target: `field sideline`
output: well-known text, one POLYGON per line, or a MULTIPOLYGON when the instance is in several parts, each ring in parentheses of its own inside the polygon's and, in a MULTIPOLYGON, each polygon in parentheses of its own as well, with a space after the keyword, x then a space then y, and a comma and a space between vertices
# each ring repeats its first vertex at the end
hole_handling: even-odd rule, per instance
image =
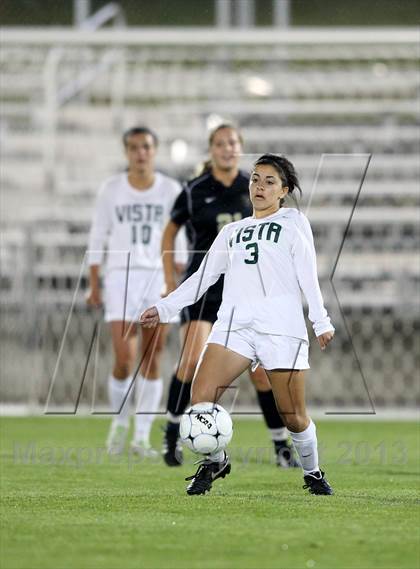
MULTIPOLYGON (((270 444, 262 421, 237 420, 232 448, 232 474, 225 480, 216 482, 211 493, 204 497, 187 497, 183 478, 195 471, 194 456, 188 452, 186 466, 171 470, 159 462, 141 461, 127 454, 115 461, 106 456, 103 447, 109 421, 74 416, 1 419, 1 514, 2 532, 0 565, 3 569, 22 568, 174 568, 335 568, 413 569, 420 566, 418 534, 419 426, 413 422, 382 422, 372 419, 357 422, 333 421, 317 422, 323 466, 336 493, 333 497, 314 497, 304 492, 300 470, 280 471, 271 462, 270 444)), ((161 433, 157 423, 153 432, 154 444, 160 445, 161 433)))

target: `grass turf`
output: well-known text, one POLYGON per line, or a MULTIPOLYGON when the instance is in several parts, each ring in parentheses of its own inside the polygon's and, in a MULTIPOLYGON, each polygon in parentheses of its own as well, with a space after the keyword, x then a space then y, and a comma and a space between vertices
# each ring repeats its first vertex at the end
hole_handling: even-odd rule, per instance
MULTIPOLYGON (((336 493, 331 497, 309 495, 302 488, 301 471, 280 470, 271 463, 271 448, 262 421, 248 420, 236 421, 234 443, 231 447, 233 462, 232 474, 224 480, 216 481, 210 494, 203 497, 187 497, 183 478, 195 471, 194 456, 187 453, 184 467, 168 469, 161 461, 141 461, 127 454, 117 460, 108 458, 102 449, 109 422, 101 419, 69 417, 3 418, 1 433, 1 516, 2 528, 0 565, 2 569, 21 568, 184 568, 346 568, 409 569, 419 567, 418 520, 419 427, 412 423, 377 422, 374 418, 363 422, 318 422, 321 458, 336 493)), ((153 434, 156 445, 160 444, 160 432, 156 424, 153 434)))

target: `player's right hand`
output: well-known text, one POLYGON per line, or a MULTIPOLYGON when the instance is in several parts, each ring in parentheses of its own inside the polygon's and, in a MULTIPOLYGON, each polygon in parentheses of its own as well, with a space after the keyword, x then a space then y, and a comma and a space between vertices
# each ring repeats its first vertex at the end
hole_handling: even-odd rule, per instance
POLYGON ((334 332, 332 330, 331 332, 327 332, 317 337, 317 339, 321 349, 322 350, 324 351, 328 345, 332 340, 334 336, 334 332))
POLYGON ((163 298, 167 296, 177 288, 177 285, 175 281, 170 281, 172 282, 165 282, 161 293, 161 297, 163 298))
POLYGON ((142 325, 147 328, 149 328, 157 326, 160 322, 158 310, 153 305, 153 307, 146 309, 141 315, 139 320, 141 325, 142 325))
POLYGON ((90 288, 87 293, 86 296, 86 301, 89 306, 94 306, 92 307, 98 308, 102 306, 102 299, 101 290, 97 288, 90 288))

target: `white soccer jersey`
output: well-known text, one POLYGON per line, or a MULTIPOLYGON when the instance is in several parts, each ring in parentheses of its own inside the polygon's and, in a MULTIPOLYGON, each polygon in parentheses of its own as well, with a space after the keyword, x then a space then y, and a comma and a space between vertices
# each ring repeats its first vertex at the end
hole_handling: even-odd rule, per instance
POLYGON ((302 291, 306 297, 309 308, 309 316, 317 336, 328 331, 334 330, 324 306, 317 275, 316 257, 311 227, 306 217, 294 208, 281 208, 278 212, 261 219, 251 217, 226 225, 217 236, 199 269, 176 290, 156 304, 161 322, 167 322, 183 307, 195 303, 221 274, 225 274, 222 302, 214 328, 225 331, 249 328, 268 334, 285 335, 308 340, 302 305, 302 291))
POLYGON ((107 249, 106 267, 107 271, 114 269, 127 269, 128 257, 131 269, 141 268, 152 269, 158 269, 162 267, 161 254, 161 241, 163 228, 169 219, 169 215, 176 197, 181 190, 180 184, 175 180, 160 173, 155 173, 155 182, 151 188, 144 190, 137 190, 129 184, 127 173, 122 173, 107 180, 101 188, 97 200, 90 233, 88 259, 89 265, 101 264, 104 256, 104 250, 107 249))

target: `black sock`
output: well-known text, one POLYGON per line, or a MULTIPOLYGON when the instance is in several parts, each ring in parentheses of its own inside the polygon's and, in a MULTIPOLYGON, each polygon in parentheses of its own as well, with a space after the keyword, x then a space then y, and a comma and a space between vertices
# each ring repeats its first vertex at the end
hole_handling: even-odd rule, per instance
POLYGON ((272 390, 266 391, 261 391, 257 390, 257 395, 259 404, 263 414, 266 424, 269 429, 277 429, 282 428, 285 426, 283 421, 279 413, 277 408, 272 390))
POLYGON ((176 374, 172 375, 168 398, 167 411, 174 416, 179 416, 183 414, 187 407, 190 401, 190 397, 191 383, 184 383, 177 378, 176 374))
POLYGON ((168 420, 166 428, 166 433, 169 434, 167 435, 172 434, 177 437, 179 436, 179 427, 180 427, 179 423, 176 423, 169 421, 168 420))

